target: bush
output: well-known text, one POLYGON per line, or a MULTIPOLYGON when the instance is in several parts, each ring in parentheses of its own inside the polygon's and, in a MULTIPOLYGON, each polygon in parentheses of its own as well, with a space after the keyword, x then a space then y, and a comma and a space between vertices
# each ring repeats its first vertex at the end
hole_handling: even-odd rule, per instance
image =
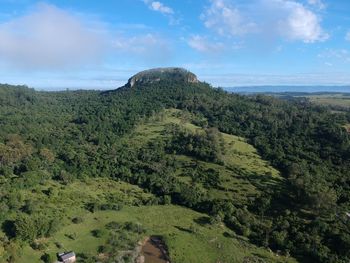
POLYGON ((131 232, 138 233, 140 234, 141 233, 145 232, 145 230, 141 224, 139 223, 130 222, 126 222, 124 226, 124 229, 131 232))
POLYGON ((100 210, 109 210, 120 211, 122 208, 123 207, 122 204, 114 203, 107 203, 103 204, 99 206, 100 210))
POLYGON ((115 221, 110 221, 112 222, 107 223, 105 227, 110 230, 119 230, 121 226, 120 223, 119 223, 115 221))
POLYGON ((103 236, 103 231, 99 229, 94 229, 96 230, 92 230, 91 233, 94 237, 99 238, 103 236))
POLYGON ((31 243, 31 247, 35 250, 43 250, 47 248, 49 246, 45 243, 39 242, 36 241, 31 243))
POLYGON ((60 249, 61 248, 63 248, 63 244, 59 242, 55 242, 55 246, 60 249))
POLYGON ((79 224, 83 222, 83 218, 81 217, 76 217, 72 219, 72 222, 75 224, 79 224))
POLYGON ((41 260, 46 263, 52 263, 56 261, 56 258, 52 255, 45 253, 45 254, 41 256, 41 260))
POLYGON ((98 247, 98 253, 106 253, 108 249, 106 246, 102 245, 98 247))
POLYGON ((170 205, 172 202, 171 196, 169 195, 165 195, 163 198, 163 204, 166 205, 170 205))
POLYGON ((93 213, 98 210, 98 204, 93 202, 86 204, 85 207, 86 209, 92 213, 93 213))
POLYGON ((30 216, 26 214, 20 214, 14 222, 14 226, 15 236, 21 240, 26 241, 32 241, 37 238, 42 237, 49 237, 58 230, 59 225, 59 219, 57 218, 52 219, 42 214, 36 214, 30 216))

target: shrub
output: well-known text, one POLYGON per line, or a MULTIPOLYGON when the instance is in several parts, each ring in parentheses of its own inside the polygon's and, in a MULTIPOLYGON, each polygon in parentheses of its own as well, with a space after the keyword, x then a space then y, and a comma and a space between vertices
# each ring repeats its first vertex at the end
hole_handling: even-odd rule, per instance
POLYGON ((128 231, 136 233, 141 233, 145 232, 145 230, 141 224, 139 223, 130 222, 126 222, 124 226, 124 230, 125 229, 128 231))
POLYGON ((107 252, 108 248, 106 246, 102 245, 98 247, 98 253, 103 253, 107 252))
POLYGON ((43 250, 47 248, 49 246, 45 243, 35 241, 31 243, 31 247, 35 250, 43 250))
POLYGON ((83 218, 81 217, 76 217, 72 219, 72 222, 75 224, 79 224, 83 222, 83 218))
POLYGON ((47 253, 45 253, 45 254, 41 256, 41 260, 46 263, 52 263, 56 261, 55 257, 54 256, 47 253))
POLYGON ((115 221, 110 221, 112 222, 107 223, 105 227, 110 230, 116 230, 120 229, 121 226, 120 223, 119 223, 115 221))
POLYGON ((103 231, 99 229, 94 229, 96 230, 92 230, 91 233, 94 237, 99 238, 103 236, 103 231))
POLYGON ((60 249, 61 248, 63 248, 63 244, 59 242, 55 242, 55 246, 60 249))

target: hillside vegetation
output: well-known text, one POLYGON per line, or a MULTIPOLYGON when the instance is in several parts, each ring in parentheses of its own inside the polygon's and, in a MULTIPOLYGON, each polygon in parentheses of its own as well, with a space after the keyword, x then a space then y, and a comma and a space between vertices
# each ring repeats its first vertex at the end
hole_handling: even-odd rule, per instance
MULTIPOLYGON (((168 155, 176 159, 176 166, 175 175, 181 179, 181 181, 193 186, 205 192, 211 200, 221 199, 233 200, 235 204, 245 205, 249 204, 249 200, 259 196, 262 192, 271 191, 281 183, 282 179, 278 171, 270 166, 269 163, 261 159, 254 147, 247 143, 245 139, 237 136, 223 133, 217 131, 217 135, 221 141, 222 147, 220 154, 219 161, 215 163, 201 160, 185 152, 172 152, 168 155), (199 178, 205 174, 205 171, 210 171, 212 177, 217 176, 217 179, 208 178, 199 178), (210 179, 215 182, 208 182, 210 179)), ((138 126, 132 134, 125 139, 133 143, 135 148, 141 148, 153 143, 163 141, 167 142, 172 139, 172 129, 179 129, 191 134, 205 134, 207 127, 207 120, 203 118, 199 120, 188 112, 174 109, 168 109, 157 114, 151 117, 144 123, 138 126), (194 123, 202 124, 205 127, 200 127, 193 124, 194 123)), ((188 145, 184 145, 187 140, 181 139, 181 145, 188 148, 188 145)))
POLYGON ((348 262, 350 242, 349 219, 346 214, 350 209, 350 137, 344 126, 350 122, 350 115, 346 113, 335 113, 324 107, 317 107, 304 100, 285 101, 265 96, 246 97, 227 93, 203 83, 186 82, 181 79, 164 78, 109 92, 84 91, 51 93, 34 91, 25 87, 0 86, 0 222, 2 226, 0 255, 4 261, 19 262, 31 257, 51 263, 54 251, 75 249, 84 263, 97 261, 113 262, 119 259, 127 262, 133 259, 137 242, 150 235, 161 235, 169 249, 169 255, 174 262, 242 262, 269 262, 286 260, 291 256, 302 262, 348 262), (88 253, 81 250, 82 240, 92 250, 88 253), (162 210, 170 218, 165 222, 160 214, 162 210), (284 257, 275 257, 276 252, 284 257), (228 258, 233 253, 237 258, 228 258))
POLYGON ((331 106, 336 108, 337 106, 340 110, 342 108, 346 109, 350 109, 350 95, 344 94, 325 94, 321 95, 311 95, 307 97, 311 100, 310 101, 316 104, 321 105, 331 106))

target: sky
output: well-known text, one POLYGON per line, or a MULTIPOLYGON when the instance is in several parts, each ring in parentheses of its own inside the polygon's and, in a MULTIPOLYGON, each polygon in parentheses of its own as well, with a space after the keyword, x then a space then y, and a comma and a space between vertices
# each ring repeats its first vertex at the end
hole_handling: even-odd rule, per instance
POLYGON ((39 89, 51 90, 66 89, 111 89, 122 86, 132 75, 142 70, 158 67, 183 67, 195 73, 199 79, 216 86, 227 87, 265 85, 350 85, 350 1, 346 0, 154 0, 105 0, 101 1, 69 0, 36 1, 30 0, 0 0, 0 83, 23 84, 39 89))

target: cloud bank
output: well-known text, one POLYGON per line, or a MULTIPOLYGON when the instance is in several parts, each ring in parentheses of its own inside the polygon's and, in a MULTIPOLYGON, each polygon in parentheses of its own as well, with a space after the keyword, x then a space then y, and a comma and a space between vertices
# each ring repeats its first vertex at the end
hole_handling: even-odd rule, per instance
MULTIPOLYGON (((102 64, 108 58, 124 61, 133 60, 142 62, 151 58, 155 62, 162 62, 172 55, 169 41, 157 34, 150 33, 148 28, 142 28, 142 32, 135 33, 121 28, 112 29, 94 18, 79 15, 48 4, 39 4, 26 15, 14 18, 0 24, 0 66, 23 71, 56 71, 102 64)), ((153 7, 161 12, 169 13, 165 6, 153 2, 153 7)))
MULTIPOLYGON (((235 5, 235 1, 225 0, 211 0, 209 6, 205 8, 200 17, 206 28, 212 30, 218 34, 225 37, 241 37, 247 35, 254 35, 272 38, 281 38, 288 41, 301 41, 305 43, 313 43, 326 40, 329 35, 322 29, 320 17, 314 12, 301 3, 293 0, 255 0, 247 4, 235 5)), ((320 1, 313 0, 309 1, 313 4, 321 3, 320 1)))
POLYGON ((28 69, 45 69, 60 69, 65 67, 76 66, 95 61, 101 58, 105 50, 105 36, 98 26, 87 23, 82 19, 68 12, 51 5, 45 4, 39 4, 31 13, 21 17, 13 19, 7 22, 0 24, 0 62, 19 68, 28 69))

